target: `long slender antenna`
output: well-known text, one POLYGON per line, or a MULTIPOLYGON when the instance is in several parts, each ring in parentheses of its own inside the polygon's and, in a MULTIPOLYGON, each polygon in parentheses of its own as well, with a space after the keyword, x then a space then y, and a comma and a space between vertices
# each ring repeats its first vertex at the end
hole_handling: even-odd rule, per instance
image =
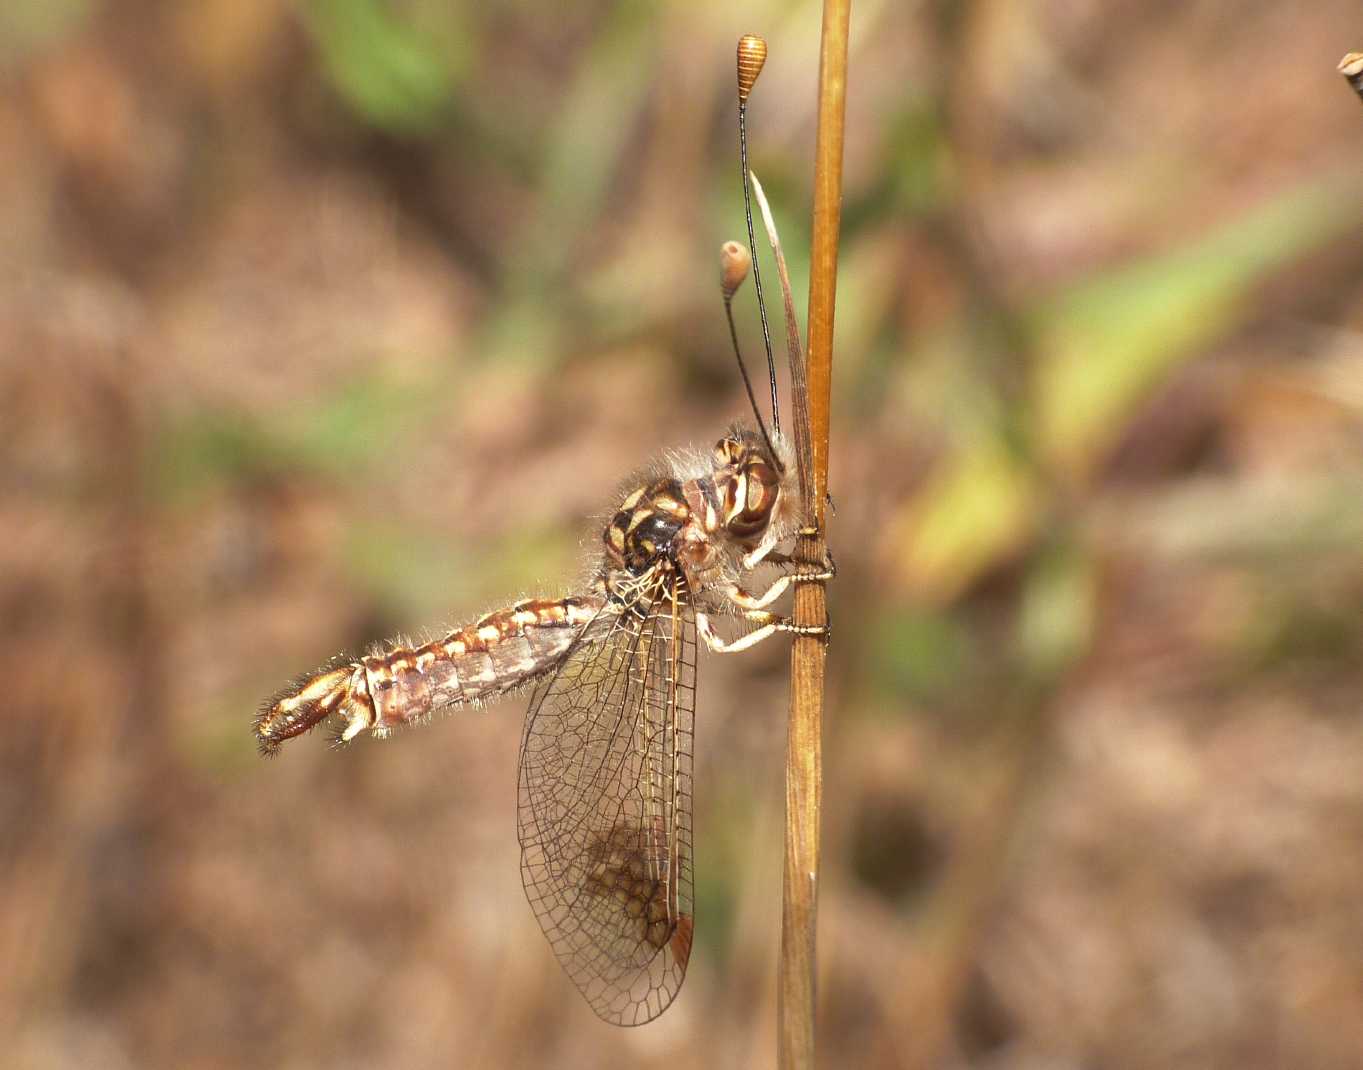
POLYGON ((753 388, 742 357, 732 311, 732 298, 747 276, 753 260, 747 248, 737 241, 728 241, 721 246, 721 285, 725 309, 733 349, 758 428, 778 469, 783 470, 757 404, 753 388))
POLYGON ((737 49, 738 101, 738 117, 740 148, 740 157, 745 213, 756 295, 759 307, 770 379, 773 431, 780 434, 779 402, 774 358, 758 260, 749 190, 746 131, 746 106, 748 98, 765 62, 768 44, 759 35, 747 34, 740 39, 737 49))

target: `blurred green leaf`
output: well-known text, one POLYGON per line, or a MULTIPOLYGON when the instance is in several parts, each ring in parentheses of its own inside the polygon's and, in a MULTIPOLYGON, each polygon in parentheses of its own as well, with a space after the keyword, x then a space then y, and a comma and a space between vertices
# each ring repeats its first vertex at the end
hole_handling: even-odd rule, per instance
POLYGON ((696 929, 696 938, 705 948, 707 960, 723 964, 734 952, 734 929, 738 922, 744 875, 754 863, 754 856, 763 848, 754 848, 751 838, 755 824, 760 830, 773 817, 761 792, 761 780, 755 777, 748 780, 727 779, 711 785, 704 802, 708 815, 709 836, 697 837, 694 893, 696 913, 705 923, 696 929))
POLYGON ((160 498, 172 500, 183 498, 214 483, 239 480, 249 475, 275 467, 281 461, 280 443, 248 416, 234 411, 201 411, 188 419, 160 430, 150 452, 151 486, 160 498))
POLYGON ((958 594, 962 586, 1010 548, 1018 545, 1030 534, 1032 506, 1037 492, 1029 472, 1015 453, 1005 448, 1000 437, 990 437, 952 455, 892 523, 889 540, 899 548, 901 577, 917 595, 935 603, 947 602, 958 594))
POLYGON ((1065 543, 1049 546, 1034 562, 1025 581, 1019 626, 1019 637, 1023 667, 1032 679, 1043 683, 1055 680, 1087 650, 1091 642, 1095 618, 1096 578, 1092 561, 1076 545, 1065 543))
POLYGON ((320 399, 291 423, 257 418, 235 410, 203 409, 161 429, 151 451, 152 485, 162 498, 179 498, 216 483, 238 481, 273 472, 306 469, 341 478, 368 464, 383 462, 404 438, 447 409, 449 393, 437 380, 422 384, 397 383, 377 375, 350 383, 328 399, 320 399))
MULTIPOLYGON (((1337 237, 1359 217, 1357 202, 1333 183, 1301 189, 1176 251, 1128 266, 1078 285, 1038 306, 1029 316, 1036 345, 1033 399, 1039 450, 1065 471, 1082 476, 1101 460, 1144 399, 1173 371, 1196 357, 1242 322, 1247 295, 1272 271, 1337 237)), ((904 582, 918 595, 936 601, 949 600, 982 571, 1023 543, 1045 506, 1044 489, 1024 456, 1007 443, 1011 424, 1000 415, 994 428, 975 428, 888 527, 904 582)))
POLYGON ((545 125, 551 137, 544 161, 536 207, 520 233, 504 244, 508 250, 502 300, 487 319, 474 348, 489 363, 533 361, 548 364, 560 358, 562 316, 552 310, 565 304, 565 293, 572 288, 567 278, 574 243, 588 232, 600 216, 611 181, 619 173, 625 141, 649 99, 645 89, 657 56, 650 42, 660 15, 654 5, 620 4, 612 7, 580 60, 574 80, 553 111, 553 120, 545 125))
POLYGON ((454 543, 446 536, 412 531, 410 527, 365 520, 348 526, 344 558, 352 575, 399 619, 437 619, 455 609, 465 615, 480 605, 509 604, 519 593, 549 593, 551 589, 536 586, 550 579, 555 585, 572 572, 576 547, 557 526, 508 532, 493 539, 454 543))
POLYGON ((1313 186, 1294 192, 1167 255, 1155 257, 1084 282, 1040 306, 1033 315, 1041 360, 1036 370, 1037 425, 1043 451, 1071 471, 1087 471, 1120 434, 1135 407, 1171 372, 1228 333, 1242 319, 1244 302, 1254 285, 1271 271, 1338 236, 1358 215, 1356 207, 1331 187, 1313 186))
POLYGON ((304 417, 288 436, 291 456, 320 471, 345 474, 356 467, 389 455, 400 441, 447 409, 450 395, 436 375, 428 382, 396 382, 379 374, 348 384, 304 417))
POLYGON ((887 614, 877 622, 871 633, 875 638, 872 651, 873 677, 900 702, 903 698, 936 701, 948 692, 959 687, 961 680, 969 678, 976 653, 970 630, 950 614, 923 609, 903 608, 887 614))
POLYGON ((900 210, 910 215, 921 216, 930 214, 941 207, 952 187, 952 159, 936 100, 924 99, 902 111, 890 134, 890 150, 893 156, 893 164, 886 168, 886 175, 891 184, 893 198, 900 210))
MULTIPOLYGON (((425 133, 438 124, 452 104, 456 82, 470 61, 466 35, 456 27, 440 34, 399 19, 381 0, 314 0, 307 6, 307 23, 321 52, 327 74, 340 94, 366 121, 393 132, 411 134, 425 133)), ((450 18, 460 13, 459 5, 449 4, 444 10, 450 18)))
POLYGON ((36 51, 59 41, 80 28, 89 16, 91 9, 90 0, 6 0, 0 7, 0 70, 19 63, 36 51))

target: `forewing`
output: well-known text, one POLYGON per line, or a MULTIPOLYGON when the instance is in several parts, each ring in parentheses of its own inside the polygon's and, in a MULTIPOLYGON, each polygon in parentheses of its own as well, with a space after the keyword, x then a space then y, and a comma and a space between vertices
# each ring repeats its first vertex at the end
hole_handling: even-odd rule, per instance
POLYGON ((636 615, 622 613, 613 628, 590 630, 553 678, 533 691, 520 756, 518 819, 523 881, 530 903, 561 964, 598 1015, 614 1024, 637 1025, 653 1019, 671 1003, 684 978, 692 943, 692 747, 696 652, 694 616, 674 585, 636 615))

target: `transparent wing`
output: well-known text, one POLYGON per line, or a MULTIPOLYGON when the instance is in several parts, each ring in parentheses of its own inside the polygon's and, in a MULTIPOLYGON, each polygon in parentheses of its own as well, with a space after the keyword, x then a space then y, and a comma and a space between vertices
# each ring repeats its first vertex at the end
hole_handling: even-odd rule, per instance
POLYGON ((524 888, 541 926, 565 970, 600 1018, 617 1025, 639 1025, 656 1017, 669 1005, 683 982, 692 943, 692 749, 696 650, 694 616, 674 585, 649 605, 621 615, 610 629, 590 629, 553 678, 537 687, 530 701, 520 755, 518 822, 524 888))

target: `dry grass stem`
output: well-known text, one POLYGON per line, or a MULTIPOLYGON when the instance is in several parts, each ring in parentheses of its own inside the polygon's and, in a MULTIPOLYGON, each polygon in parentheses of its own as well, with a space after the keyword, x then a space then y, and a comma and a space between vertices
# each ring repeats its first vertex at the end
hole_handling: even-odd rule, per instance
MULTIPOLYGON (((778 1020, 778 1060, 781 1067, 813 1067, 815 1047, 816 926, 820 836, 821 747, 826 647, 824 639, 797 635, 794 641, 786 775, 787 788, 778 1020)), ((809 343, 807 367, 811 471, 808 504, 817 535, 799 538, 795 556, 803 562, 816 563, 824 558, 823 522, 828 472, 829 418, 832 342, 842 185, 842 167, 850 0, 825 0, 818 95, 814 210, 808 319, 809 343)), ((820 625, 827 619, 825 587, 813 583, 798 585, 793 616, 798 625, 820 625)))

